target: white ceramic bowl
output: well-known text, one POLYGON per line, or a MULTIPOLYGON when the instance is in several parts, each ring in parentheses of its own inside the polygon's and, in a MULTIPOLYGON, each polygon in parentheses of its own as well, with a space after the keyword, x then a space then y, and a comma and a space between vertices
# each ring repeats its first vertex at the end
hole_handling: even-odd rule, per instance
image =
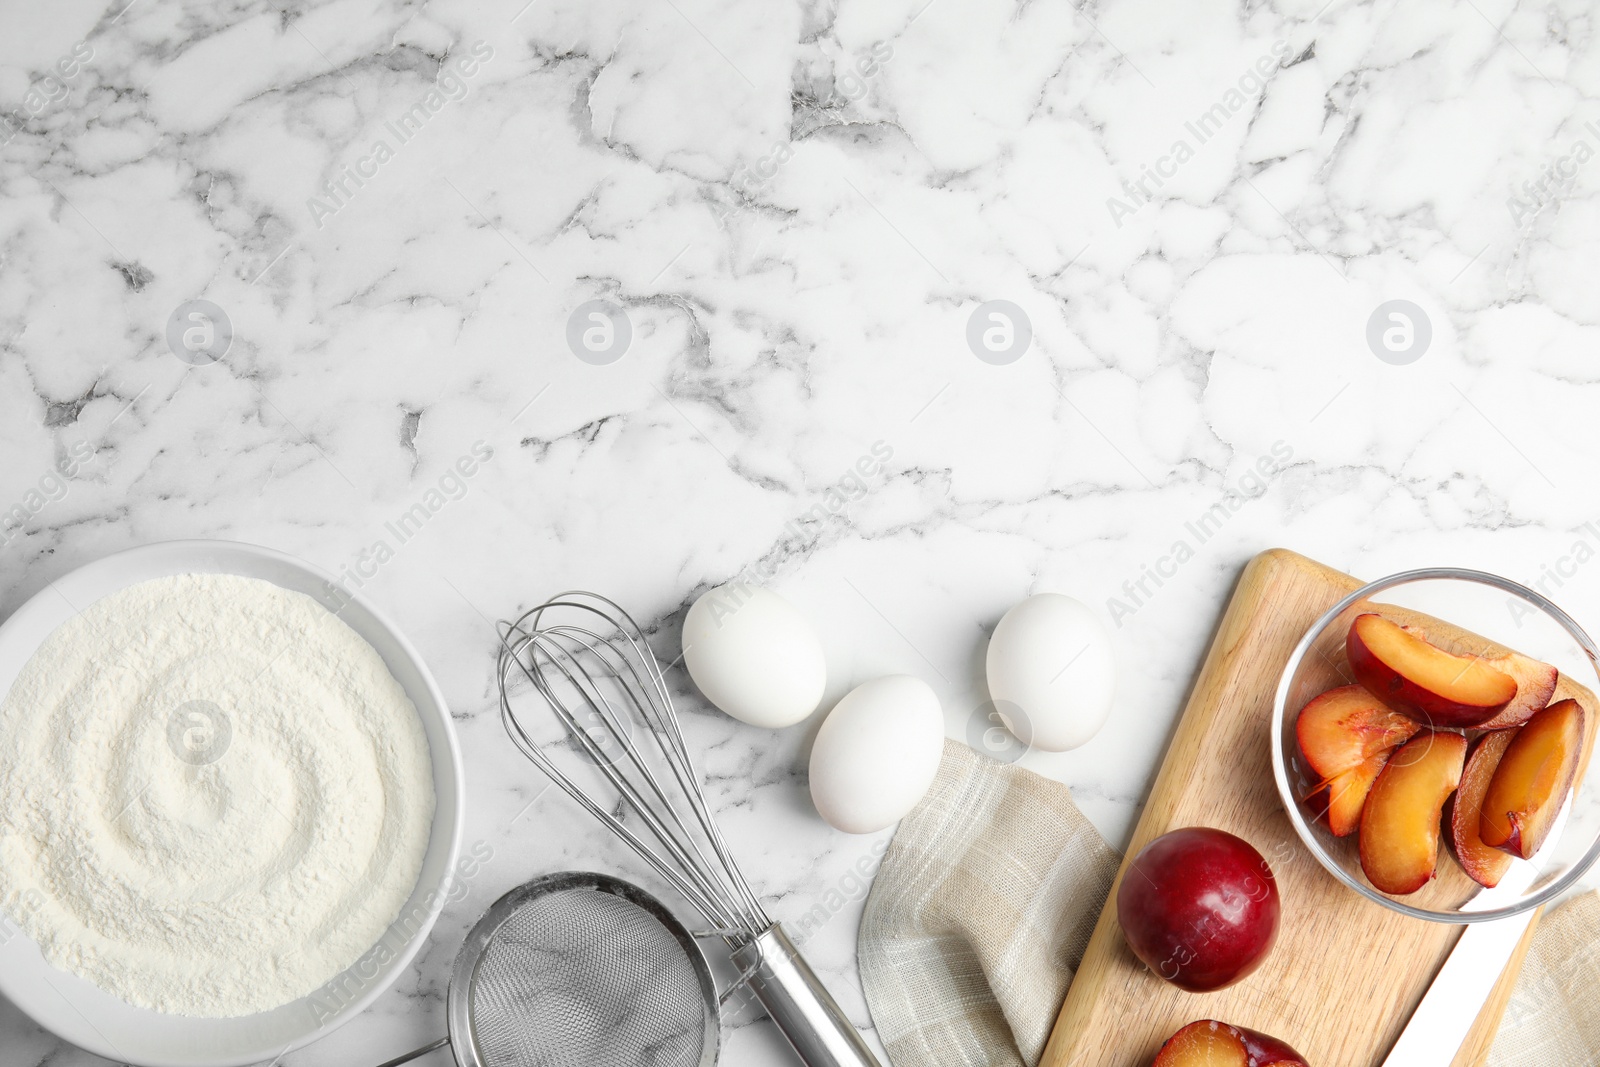
POLYGON ((94 601, 138 582, 185 573, 222 573, 261 579, 310 596, 330 609, 374 647, 416 707, 430 747, 437 808, 417 887, 385 941, 404 946, 378 968, 358 963, 315 994, 270 1011, 231 1019, 188 1018, 135 1007, 46 962, 37 944, 7 918, 0 922, 0 992, 39 1024, 77 1046, 114 1060, 144 1067, 231 1067, 270 1060, 325 1035, 368 1006, 409 964, 425 940, 444 903, 446 881, 455 864, 462 829, 463 781, 458 746, 443 697, 423 662, 405 637, 363 597, 338 594, 329 576, 288 555, 240 542, 194 540, 158 543, 118 553, 82 567, 46 586, 0 625, 0 694, 6 693, 29 658, 52 631, 94 601))

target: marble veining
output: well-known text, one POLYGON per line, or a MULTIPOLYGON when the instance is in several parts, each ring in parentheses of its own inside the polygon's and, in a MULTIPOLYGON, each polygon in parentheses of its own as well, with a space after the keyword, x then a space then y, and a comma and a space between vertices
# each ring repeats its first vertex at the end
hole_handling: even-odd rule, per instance
MULTIPOLYGON (((485 0, 475 3, 64 0, 0 9, 0 614, 78 565, 128 546, 179 537, 237 538, 298 554, 370 596, 414 639, 447 693, 471 771, 467 836, 495 852, 404 978, 356 1021, 283 1062, 290 1067, 375 1063, 443 1033, 443 990, 459 938, 489 900, 532 875, 576 866, 650 879, 512 750, 496 717, 493 623, 569 586, 607 591, 645 620, 669 661, 685 606, 712 584, 752 574, 794 600, 825 636, 832 699, 879 673, 913 672, 940 692, 951 737, 982 735, 985 635, 1006 608, 1032 590, 1065 591, 1104 611, 1115 640, 1121 687, 1110 725, 1083 749, 1024 761, 1067 784, 1112 844, 1124 844, 1234 577, 1254 551, 1281 544, 1365 577, 1438 562, 1470 565, 1538 583, 1590 627, 1600 626, 1600 572, 1574 544, 1597 544, 1593 433, 1600 321, 1595 14, 1580 0, 1284 0, 1263 4, 1114 0, 1077 5, 979 1, 485 0)), ((678 676, 685 717, 724 828, 755 886, 794 927, 852 1018, 869 1025, 853 966, 860 902, 885 840, 835 834, 809 808, 804 769, 815 722, 776 734, 745 727, 701 706, 678 676)), ((0 1062, 21 1067, 95 1064, 0 1003, 0 1062)), ((747 1013, 730 1020, 724 1063, 788 1063, 773 1028, 747 1013)))

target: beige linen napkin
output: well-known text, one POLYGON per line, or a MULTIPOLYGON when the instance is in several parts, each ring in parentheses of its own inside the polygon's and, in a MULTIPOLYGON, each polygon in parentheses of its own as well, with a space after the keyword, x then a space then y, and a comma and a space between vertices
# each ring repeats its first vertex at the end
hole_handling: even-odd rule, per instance
MULTIPOLYGON (((998 763, 949 740, 929 796, 899 825, 865 905, 858 943, 863 988, 875 1025, 894 1067, 1020 1067, 1036 1065, 1114 878, 1120 859, 1077 808, 1066 787, 1022 769, 998 763)), ((1600 898, 1591 892, 1547 914, 1540 925, 1491 1053, 1489 1067, 1600 1064, 1600 898)))
POLYGON ((1502 1020, 1489 1056, 1489 1067, 1551 1067, 1555 1065, 1590 1065, 1600 1062, 1600 1004, 1595 995, 1600 982, 1600 896, 1592 892, 1572 899, 1545 913, 1536 930, 1517 985, 1502 1020))
POLYGON ((939 772, 926 799, 900 823, 866 902, 859 938, 859 959, 863 985, 876 1029, 895 1067, 1018 1067, 1038 1061, 1121 860, 1076 807, 1065 787, 1027 771, 998 763, 948 739, 939 772))

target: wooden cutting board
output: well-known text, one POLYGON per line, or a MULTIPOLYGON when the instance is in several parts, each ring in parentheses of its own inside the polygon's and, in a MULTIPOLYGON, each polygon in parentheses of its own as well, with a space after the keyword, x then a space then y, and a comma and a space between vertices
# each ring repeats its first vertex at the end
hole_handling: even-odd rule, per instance
MULTIPOLYGON (((1196 1019, 1215 1018, 1277 1036, 1294 1046, 1315 1067, 1379 1067, 1464 928, 1401 917, 1358 895, 1328 874, 1302 845, 1282 808, 1271 771, 1269 733, 1274 690, 1293 647, 1319 615, 1361 584, 1358 580, 1286 550, 1260 554, 1244 569, 1145 806, 1123 864, 1153 838, 1178 827, 1198 825, 1222 828, 1251 842, 1273 865, 1284 913, 1276 946, 1258 972, 1230 988, 1207 994, 1190 994, 1157 978, 1127 949, 1115 917, 1115 887, 1104 907, 1042 1059, 1041 1067, 1149 1067, 1164 1039, 1196 1019)), ((1482 1067, 1532 934, 1532 925, 1454 1062, 1456 1067, 1482 1067)), ((1593 694, 1563 677, 1557 696, 1574 696, 1592 713, 1597 707, 1593 694)), ((1442 856, 1439 882, 1464 875, 1442 856)))

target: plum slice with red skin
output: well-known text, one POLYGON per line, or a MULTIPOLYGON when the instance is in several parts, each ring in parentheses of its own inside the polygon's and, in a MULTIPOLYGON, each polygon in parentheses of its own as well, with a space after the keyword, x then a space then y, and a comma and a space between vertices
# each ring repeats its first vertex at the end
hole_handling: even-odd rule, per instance
POLYGON ((1281 1040, 1261 1033, 1215 1020, 1198 1020, 1185 1026, 1171 1036, 1162 1046, 1152 1067, 1309 1067, 1302 1056, 1281 1040))
POLYGON ((1391 708, 1427 726, 1438 728, 1461 728, 1478 726, 1497 717, 1518 694, 1518 682, 1480 656, 1459 656, 1429 642, 1425 637, 1374 612, 1356 616, 1346 636, 1346 652, 1352 673, 1360 683, 1391 708))
POLYGON ((1422 729, 1413 719, 1392 710, 1357 683, 1333 689, 1313 699, 1298 714, 1295 731, 1302 756, 1320 779, 1303 800, 1319 800, 1318 810, 1336 836, 1347 836, 1357 829, 1366 797, 1392 752, 1422 729))
POLYGON ((1483 843, 1525 859, 1532 858, 1543 844, 1573 782, 1582 751, 1585 718, 1582 706, 1569 698, 1546 707, 1519 729, 1498 763, 1483 800, 1478 828, 1483 843))

